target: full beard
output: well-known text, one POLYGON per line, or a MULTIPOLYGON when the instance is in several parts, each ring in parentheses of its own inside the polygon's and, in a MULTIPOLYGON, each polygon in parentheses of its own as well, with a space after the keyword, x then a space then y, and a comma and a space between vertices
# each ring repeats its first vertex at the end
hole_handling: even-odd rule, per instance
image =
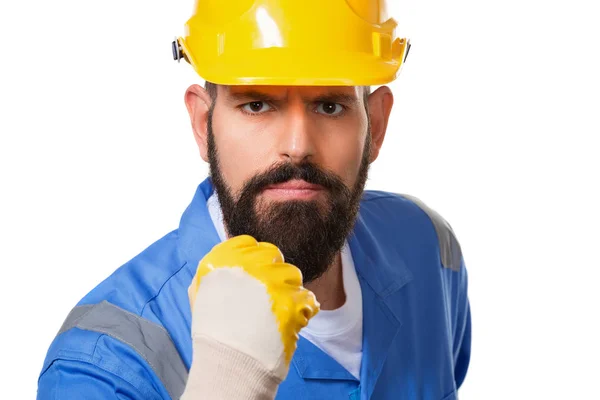
POLYGON ((230 237, 247 234, 262 242, 268 242, 277 246, 284 256, 285 261, 298 267, 302 273, 304 284, 311 282, 323 275, 328 269, 353 228, 359 208, 360 202, 368 174, 370 147, 370 131, 367 135, 360 168, 354 188, 348 188, 336 174, 321 169, 312 163, 295 164, 289 163, 274 164, 270 169, 253 177, 244 184, 236 199, 231 189, 224 180, 218 161, 218 154, 214 139, 211 119, 209 116, 208 131, 208 153, 211 179, 214 186, 222 209, 225 226, 230 237), (259 197, 267 186, 286 182, 293 179, 298 179, 324 187, 325 200, 266 202, 259 197))

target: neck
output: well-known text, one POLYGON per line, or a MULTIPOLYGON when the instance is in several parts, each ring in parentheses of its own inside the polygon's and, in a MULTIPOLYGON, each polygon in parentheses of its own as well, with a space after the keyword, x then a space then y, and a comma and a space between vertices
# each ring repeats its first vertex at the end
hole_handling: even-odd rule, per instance
POLYGON ((321 277, 305 285, 306 288, 314 293, 320 305, 321 310, 333 310, 339 308, 345 303, 346 299, 343 282, 343 276, 341 258, 341 253, 338 252, 333 263, 321 277))

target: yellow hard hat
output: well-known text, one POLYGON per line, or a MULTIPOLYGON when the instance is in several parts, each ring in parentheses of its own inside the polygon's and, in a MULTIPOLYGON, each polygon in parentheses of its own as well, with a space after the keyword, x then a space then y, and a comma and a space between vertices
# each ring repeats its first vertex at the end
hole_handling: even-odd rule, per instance
POLYGON ((194 13, 185 26, 185 35, 173 41, 173 53, 176 60, 183 58, 189 62, 203 79, 214 83, 229 85, 343 86, 379 85, 395 80, 411 46, 406 38, 396 38, 397 21, 387 17, 386 0, 196 0, 194 13))

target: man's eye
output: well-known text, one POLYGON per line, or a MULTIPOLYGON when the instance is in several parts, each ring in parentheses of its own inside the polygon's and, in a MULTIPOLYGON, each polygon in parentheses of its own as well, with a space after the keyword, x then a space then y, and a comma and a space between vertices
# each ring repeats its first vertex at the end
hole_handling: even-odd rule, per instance
POLYGON ((260 114, 270 110, 271 108, 266 102, 260 101, 255 101, 243 105, 242 108, 244 111, 250 114, 260 114))
POLYGON ((324 102, 318 104, 316 111, 321 114, 332 116, 336 116, 340 114, 344 111, 344 107, 341 104, 328 102, 324 102))

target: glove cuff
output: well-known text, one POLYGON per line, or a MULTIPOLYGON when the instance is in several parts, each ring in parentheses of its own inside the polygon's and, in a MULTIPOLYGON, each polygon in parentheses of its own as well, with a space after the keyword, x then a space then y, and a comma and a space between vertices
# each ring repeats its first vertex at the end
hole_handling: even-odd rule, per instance
POLYGON ((274 399, 281 380, 253 358, 213 339, 203 335, 193 335, 193 359, 185 391, 180 400, 204 399, 225 400, 269 400, 274 399))

